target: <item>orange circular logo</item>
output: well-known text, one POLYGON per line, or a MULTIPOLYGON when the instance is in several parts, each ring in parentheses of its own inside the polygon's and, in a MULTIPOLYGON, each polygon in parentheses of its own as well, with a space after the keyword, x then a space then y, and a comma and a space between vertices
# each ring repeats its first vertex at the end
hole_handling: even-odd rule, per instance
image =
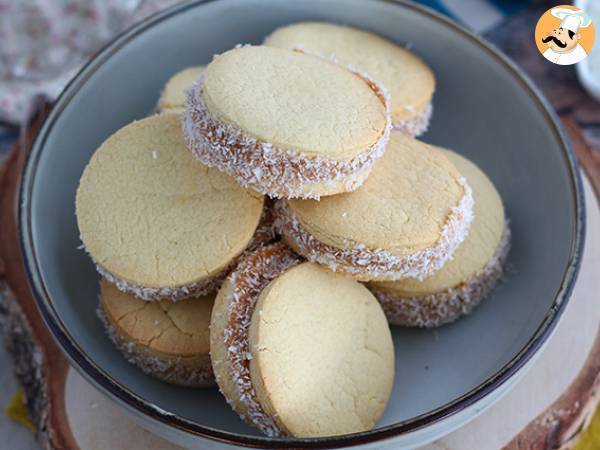
POLYGON ((540 17, 535 30, 535 42, 540 53, 549 61, 558 65, 571 65, 579 62, 586 58, 593 48, 595 36, 595 28, 589 15, 582 9, 569 5, 559 5, 548 10, 540 17))

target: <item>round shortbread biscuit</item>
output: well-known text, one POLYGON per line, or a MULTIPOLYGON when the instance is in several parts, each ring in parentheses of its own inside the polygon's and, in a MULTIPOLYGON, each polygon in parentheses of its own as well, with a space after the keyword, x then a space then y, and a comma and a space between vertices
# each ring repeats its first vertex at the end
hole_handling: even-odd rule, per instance
POLYGON ((394 280, 408 277, 422 279, 440 269, 467 235, 472 218, 473 200, 470 187, 456 168, 440 150, 395 131, 392 135, 385 155, 376 165, 364 185, 355 192, 324 198, 320 201, 291 199, 278 201, 275 207, 275 227, 289 245, 309 260, 326 266, 332 270, 347 273, 361 280, 394 280))
POLYGON ((177 73, 170 78, 166 84, 159 101, 159 108, 161 112, 172 112, 181 113, 185 107, 186 89, 190 88, 199 77, 201 73, 205 70, 205 66, 197 66, 187 68, 177 73))
POLYGON ((262 215, 264 200, 262 196, 246 191, 230 177, 196 162, 182 139, 178 114, 164 114, 144 119, 122 128, 101 145, 85 168, 77 191, 76 210, 81 239, 87 251, 96 263, 99 272, 121 289, 146 300, 165 298, 177 299, 200 295, 217 289, 226 271, 251 242, 262 215))
POLYGON ((510 235, 501 198, 490 179, 473 163, 457 153, 448 150, 444 152, 466 179, 473 191, 474 205, 474 218, 467 237, 454 253, 452 258, 436 273, 422 281, 407 279, 391 282, 371 282, 368 286, 380 300, 391 323, 406 326, 434 327, 450 322, 471 311, 487 294, 491 290, 502 274, 503 267, 510 245, 510 235))
POLYGON ((100 283, 101 291, 98 313, 106 328, 108 335, 130 363, 137 365, 147 374, 166 382, 186 387, 211 387, 215 385, 209 354, 209 326, 215 293, 204 297, 184 299, 176 303, 165 300, 154 302, 146 302, 119 290, 103 278, 100 283))
POLYGON ((255 307, 249 332, 249 339, 252 357, 250 363, 251 377, 260 403, 284 434, 299 437, 323 437, 371 430, 383 413, 390 397, 394 379, 394 352, 391 334, 381 307, 364 286, 349 278, 329 272, 314 264, 307 262, 287 270, 263 290, 255 307))
POLYGON ((406 49, 374 33, 350 27, 321 22, 302 22, 279 28, 265 39, 264 45, 288 49, 299 48, 327 57, 333 57, 342 64, 352 66, 367 73, 386 87, 391 97, 391 111, 394 125, 413 136, 418 136, 426 131, 431 113, 431 102, 435 87, 435 80, 433 72, 420 58, 406 49))
POLYGON ((370 430, 382 414, 390 396, 394 378, 394 350, 390 332, 381 307, 365 287, 350 279, 324 270, 311 263, 301 263, 284 244, 276 244, 250 254, 227 279, 216 299, 211 322, 211 356, 218 384, 228 401, 243 418, 269 435, 287 435, 301 437, 329 436, 370 430))
POLYGON ((273 197, 292 197, 315 198, 355 189, 364 181, 374 162, 384 151, 391 124, 387 96, 383 89, 365 75, 352 72, 328 60, 301 52, 261 46, 244 46, 215 57, 193 89, 189 90, 183 120, 184 135, 190 148, 203 163, 220 169, 235 177, 241 184, 273 197))

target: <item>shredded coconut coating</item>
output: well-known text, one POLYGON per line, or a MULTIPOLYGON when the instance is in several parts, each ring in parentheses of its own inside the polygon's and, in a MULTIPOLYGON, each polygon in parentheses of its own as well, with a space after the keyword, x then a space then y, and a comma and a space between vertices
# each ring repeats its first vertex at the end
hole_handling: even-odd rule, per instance
POLYGON ((433 106, 431 101, 422 112, 413 118, 395 123, 393 125, 393 129, 413 137, 417 137, 425 133, 428 129, 433 111, 433 106))
POLYGON ((304 228, 284 200, 276 201, 274 208, 274 225, 277 232, 291 240, 298 252, 308 260, 325 266, 335 272, 343 272, 362 280, 396 280, 404 278, 415 278, 421 280, 434 273, 441 268, 467 236, 473 217, 473 202, 472 190, 463 177, 458 182, 464 187, 464 194, 457 206, 453 207, 447 218, 437 242, 431 246, 408 255, 400 256, 383 249, 368 249, 364 244, 347 241, 344 248, 338 248, 321 242, 304 228))
POLYGON ((283 434, 274 421, 263 409, 257 398, 252 382, 250 372, 250 361, 251 355, 248 338, 248 333, 254 308, 261 292, 268 284, 287 269, 301 262, 300 258, 290 249, 282 243, 277 243, 258 250, 248 255, 229 276, 229 280, 234 287, 234 292, 231 296, 228 308, 228 324, 224 330, 225 344, 233 381, 240 399, 247 406, 247 416, 242 418, 247 422, 256 426, 268 436, 279 436, 283 434))
POLYGON ((146 374, 168 383, 184 387, 197 388, 212 387, 216 385, 211 363, 209 358, 206 359, 206 364, 193 368, 188 365, 181 364, 182 358, 166 358, 151 354, 145 349, 137 344, 132 340, 128 340, 123 337, 108 320, 103 309, 100 305, 97 310, 97 314, 104 327, 109 338, 121 352, 129 363, 137 366, 146 374))
POLYGON ((356 175, 370 172, 375 161, 384 154, 391 130, 390 98, 385 88, 366 74, 348 68, 367 83, 384 105, 386 109, 386 125, 380 138, 369 148, 350 160, 336 160, 320 157, 310 157, 302 152, 278 148, 270 143, 259 140, 240 129, 219 120, 208 110, 202 97, 201 88, 204 76, 203 74, 191 88, 187 90, 186 108, 182 115, 183 134, 189 148, 202 163, 210 167, 215 167, 233 177, 243 186, 274 198, 308 198, 319 199, 320 195, 314 192, 306 192, 304 188, 310 185, 343 182, 346 189, 352 191, 358 188, 366 178, 356 175))
POLYGON ((169 299, 174 302, 190 297, 203 296, 215 291, 220 287, 227 273, 229 267, 205 281, 199 282, 177 287, 151 288, 129 283, 113 275, 98 263, 96 263, 96 268, 98 272, 111 283, 115 285, 120 291, 132 294, 138 298, 145 301, 154 301, 164 299, 169 299))
POLYGON ((144 301, 154 301, 164 299, 168 299, 174 302, 187 298, 204 296, 218 290, 222 284, 227 275, 247 251, 251 251, 273 240, 275 236, 274 227, 273 229, 272 206, 271 201, 265 198, 265 203, 259 224, 249 244, 244 253, 234 260, 223 270, 206 280, 181 286, 157 288, 146 287, 130 283, 112 274, 96 261, 89 255, 95 264, 98 272, 111 283, 115 285, 120 291, 131 294, 144 301))
POLYGON ((510 247, 510 230, 507 222, 503 236, 494 255, 486 265, 478 272, 458 285, 441 292, 417 297, 403 297, 397 294, 380 291, 373 287, 368 286, 381 304, 390 324, 409 327, 434 328, 454 321, 462 316, 469 314, 491 291, 503 274, 503 269, 510 247))

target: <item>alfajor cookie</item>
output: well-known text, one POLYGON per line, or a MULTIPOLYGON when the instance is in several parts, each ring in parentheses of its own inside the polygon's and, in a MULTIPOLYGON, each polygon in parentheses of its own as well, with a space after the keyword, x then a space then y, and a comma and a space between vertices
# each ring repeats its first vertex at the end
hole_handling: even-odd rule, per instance
POLYGON ((232 176, 243 186, 277 198, 315 198, 354 190, 364 182, 374 163, 384 152, 391 125, 388 98, 383 88, 366 75, 351 71, 328 60, 301 52, 262 46, 243 46, 215 57, 193 89, 189 89, 183 119, 183 130, 189 147, 199 160, 210 167, 216 167, 232 176))
POLYGON ((228 277, 216 298, 211 321, 211 357, 217 382, 226 399, 242 418, 270 436, 322 437, 371 430, 382 414, 390 397, 394 378, 394 351, 389 326, 378 302, 366 288, 356 281, 324 270, 317 265, 302 261, 281 242, 250 253, 228 277))
POLYGON ((82 175, 76 197, 76 212, 81 238, 85 248, 96 264, 99 272, 122 291, 131 293, 144 300, 167 298, 173 300, 205 294, 218 289, 228 270, 242 253, 256 241, 254 237, 263 213, 264 200, 262 196, 247 191, 226 174, 198 163, 189 152, 181 135, 179 114, 161 114, 132 123, 118 131, 102 144, 92 157, 82 175))
POLYGON ((170 78, 166 84, 160 98, 158 106, 161 112, 172 112, 181 113, 185 106, 186 90, 191 87, 205 69, 205 66, 197 66, 187 68, 177 73, 170 78))
POLYGON ((278 28, 264 40, 265 45, 283 48, 299 48, 328 57, 333 57, 342 64, 349 65, 367 73, 385 86, 390 95, 392 119, 395 128, 413 136, 418 136, 427 130, 432 112, 432 98, 435 88, 435 79, 432 70, 415 54, 400 46, 376 34, 364 30, 322 22, 302 22, 278 28))
POLYGON ((120 291, 103 278, 100 283, 101 291, 98 315, 103 323, 110 338, 129 362, 137 366, 145 373, 168 383, 186 387, 211 387, 215 385, 209 354, 209 325, 215 294, 211 294, 205 297, 185 299, 175 303, 169 301, 147 302, 120 291))
POLYGON ((422 279, 440 269, 467 235, 472 218, 473 199, 470 187, 457 169, 440 150, 394 130, 391 136, 386 153, 376 165, 364 185, 355 192, 324 198, 320 201, 292 199, 278 201, 274 208, 275 228, 296 251, 309 260, 324 265, 333 271, 347 273, 361 280, 395 280, 408 277, 422 279))
POLYGON ((453 162, 472 188, 474 200, 474 217, 468 236, 455 252, 452 259, 433 275, 421 281, 406 279, 393 282, 372 282, 367 285, 380 301, 390 322, 396 325, 426 327, 434 327, 451 322, 468 313, 489 293, 501 276, 510 244, 510 232, 506 220, 502 201, 492 182, 475 164, 454 152, 444 151, 448 158, 453 162))

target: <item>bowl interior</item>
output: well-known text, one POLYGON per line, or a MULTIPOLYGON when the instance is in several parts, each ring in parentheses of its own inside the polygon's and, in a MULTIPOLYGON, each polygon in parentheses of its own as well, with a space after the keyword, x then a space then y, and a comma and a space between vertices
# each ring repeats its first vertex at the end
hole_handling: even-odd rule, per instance
POLYGON ((437 81, 432 127, 423 140, 456 150, 476 162, 491 177, 501 193, 514 234, 506 278, 471 316, 435 331, 394 328, 397 376, 391 401, 378 426, 392 425, 435 410, 466 394, 506 366, 534 335, 557 296, 573 251, 577 224, 574 181, 560 139, 538 102, 505 64, 473 39, 433 17, 408 6, 388 1, 340 0, 285 2, 273 0, 223 0, 197 4, 141 30, 124 45, 114 46, 89 65, 59 103, 60 112, 36 147, 40 157, 32 163, 32 184, 23 191, 31 194, 28 213, 33 246, 44 286, 59 319, 78 346, 105 372, 133 393, 156 406, 198 424, 229 432, 256 435, 256 431, 239 420, 216 390, 190 390, 172 387, 145 376, 125 361, 109 341, 96 315, 99 279, 89 258, 78 247, 80 243, 74 208, 75 192, 85 164, 104 139, 132 120, 144 117, 155 105, 163 85, 172 74, 186 66, 209 63, 211 57, 240 43, 259 43, 271 31, 282 24, 311 19, 350 24, 375 31, 399 43, 410 45, 435 70, 437 81))

